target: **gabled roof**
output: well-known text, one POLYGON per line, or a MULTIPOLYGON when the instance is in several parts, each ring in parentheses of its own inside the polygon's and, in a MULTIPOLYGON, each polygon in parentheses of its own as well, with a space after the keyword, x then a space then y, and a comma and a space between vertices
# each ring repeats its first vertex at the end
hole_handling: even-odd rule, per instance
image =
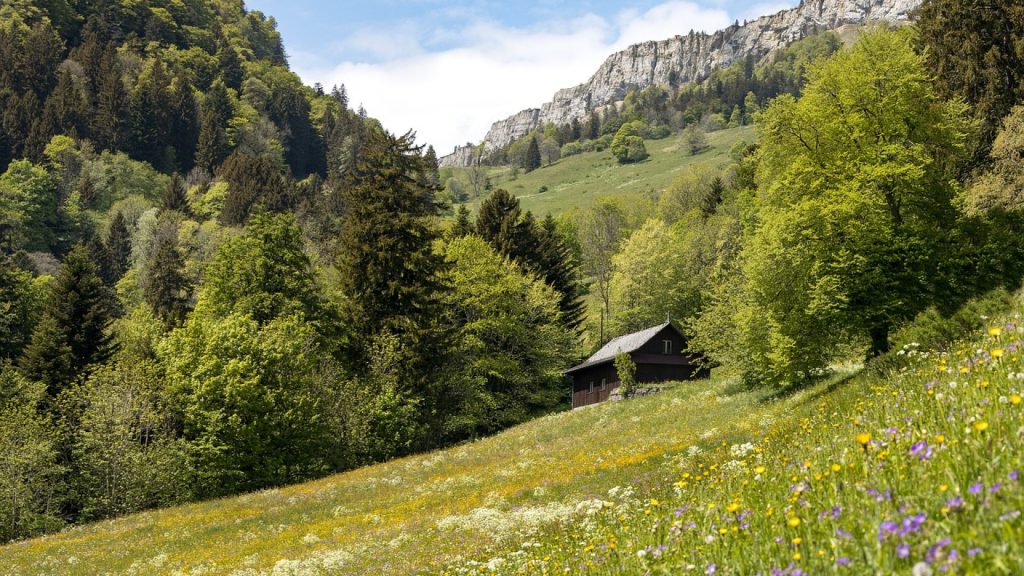
POLYGON ((660 325, 637 332, 617 337, 608 342, 584 362, 565 371, 566 374, 585 368, 612 361, 618 353, 631 353, 637 351, 668 326, 676 330, 669 321, 660 325))

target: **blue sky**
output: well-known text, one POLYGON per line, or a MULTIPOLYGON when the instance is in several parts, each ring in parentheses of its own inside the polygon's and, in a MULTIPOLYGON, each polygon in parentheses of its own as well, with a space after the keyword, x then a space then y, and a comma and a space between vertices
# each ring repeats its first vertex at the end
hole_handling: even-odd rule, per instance
POLYGON ((449 152, 456 144, 480 140, 492 122, 549 100, 556 90, 584 82, 610 53, 643 40, 659 40, 694 30, 715 31, 736 20, 752 19, 796 4, 797 0, 766 0, 756 3, 727 0, 646 0, 630 2, 595 0, 498 1, 494 0, 376 0, 331 2, 326 0, 247 0, 247 6, 276 18, 292 67, 306 83, 345 84, 354 104, 362 104, 392 132, 417 129, 420 142, 433 144, 440 155, 449 152))

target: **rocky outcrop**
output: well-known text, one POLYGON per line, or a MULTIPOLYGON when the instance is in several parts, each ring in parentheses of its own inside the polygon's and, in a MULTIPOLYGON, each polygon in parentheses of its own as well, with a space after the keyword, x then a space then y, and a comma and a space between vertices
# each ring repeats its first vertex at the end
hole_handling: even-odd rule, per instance
MULTIPOLYGON (((629 90, 640 89, 653 85, 674 88, 682 84, 701 81, 715 68, 727 66, 749 54, 759 59, 805 36, 846 26, 879 22, 906 22, 922 0, 805 0, 797 7, 710 34, 694 33, 665 40, 639 43, 610 56, 586 83, 557 91, 552 100, 538 109, 525 110, 507 119, 494 123, 483 140, 484 150, 489 151, 504 147, 537 127, 550 122, 559 125, 583 118, 593 109, 622 99, 629 90)), ((456 154, 441 158, 441 165, 461 165, 456 154)))

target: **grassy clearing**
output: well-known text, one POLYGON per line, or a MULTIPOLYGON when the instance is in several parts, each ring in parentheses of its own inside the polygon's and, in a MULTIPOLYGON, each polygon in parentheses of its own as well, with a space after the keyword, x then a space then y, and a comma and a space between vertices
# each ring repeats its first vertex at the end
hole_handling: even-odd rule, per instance
POLYGON ((674 479, 678 463, 695 445, 707 447, 744 441, 761 424, 800 410, 806 399, 803 395, 767 402, 765 392, 730 392, 728 381, 714 380, 678 385, 656 396, 553 415, 522 425, 497 436, 452 449, 399 460, 296 486, 148 513, 71 529, 60 534, 0 547, 0 573, 5 574, 281 574, 406 574, 423 570, 436 570, 467 559, 501 554, 550 525, 560 525, 574 517, 579 504, 607 494, 612 487, 633 485, 638 490, 652 490, 674 479))
MULTIPOLYGON (((519 198, 524 209, 542 216, 548 213, 556 214, 576 208, 584 208, 593 204, 598 198, 613 196, 625 197, 664 190, 675 179, 692 166, 699 165, 721 167, 728 163, 730 149, 740 140, 755 142, 757 137, 752 126, 716 131, 707 135, 710 147, 696 156, 691 156, 680 144, 678 134, 662 140, 648 140, 644 143, 651 157, 637 164, 619 165, 609 151, 585 153, 564 158, 553 164, 512 179, 509 168, 494 168, 489 174, 494 188, 504 188, 519 198), (540 192, 541 186, 546 186, 548 191, 540 192)), ((469 204, 470 210, 475 210, 478 201, 469 204)))

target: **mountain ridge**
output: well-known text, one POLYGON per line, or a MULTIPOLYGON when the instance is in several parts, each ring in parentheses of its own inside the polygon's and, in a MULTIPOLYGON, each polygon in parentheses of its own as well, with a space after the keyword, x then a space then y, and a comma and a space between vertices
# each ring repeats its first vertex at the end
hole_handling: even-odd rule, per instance
MULTIPOLYGON (((550 101, 537 108, 527 108, 505 119, 494 122, 482 141, 484 153, 504 147, 538 127, 550 123, 560 125, 585 117, 594 110, 622 99, 629 90, 656 85, 669 88, 703 80, 714 68, 725 67, 751 54, 760 59, 793 42, 810 35, 847 26, 883 22, 906 23, 921 0, 802 0, 798 6, 739 25, 738 23, 710 34, 693 32, 664 40, 642 42, 610 55, 586 83, 558 90, 550 101)), ((474 162, 477 147, 467 143, 440 159, 441 166, 465 166, 474 162)))

